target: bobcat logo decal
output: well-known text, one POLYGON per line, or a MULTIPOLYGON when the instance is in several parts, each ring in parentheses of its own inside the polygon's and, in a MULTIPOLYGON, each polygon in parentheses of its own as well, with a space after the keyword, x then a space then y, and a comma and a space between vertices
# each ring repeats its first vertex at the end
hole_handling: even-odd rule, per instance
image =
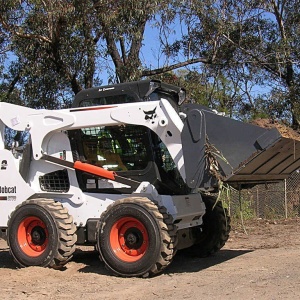
POLYGON ((156 111, 157 107, 156 106, 153 110, 149 111, 143 111, 145 115, 145 120, 151 120, 153 125, 154 121, 154 120, 157 116, 156 111))

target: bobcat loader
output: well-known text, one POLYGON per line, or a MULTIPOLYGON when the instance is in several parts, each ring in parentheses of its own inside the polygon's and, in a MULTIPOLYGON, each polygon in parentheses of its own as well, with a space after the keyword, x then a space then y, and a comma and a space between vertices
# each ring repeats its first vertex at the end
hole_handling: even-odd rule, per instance
POLYGON ((275 129, 268 130, 224 117, 203 106, 183 103, 186 98, 184 89, 153 80, 146 80, 136 82, 93 88, 82 91, 76 95, 72 109, 38 110, 6 103, 0 103, 0 237, 6 239, 13 257, 21 267, 36 266, 60 268, 71 259, 77 245, 94 245, 106 267, 115 274, 123 276, 150 276, 162 272, 171 262, 177 250, 188 248, 195 255, 206 256, 217 251, 223 247, 228 238, 230 229, 230 219, 220 203, 211 194, 218 191, 221 182, 240 189, 246 188, 262 183, 282 180, 300 167, 300 142, 285 138, 275 129), (5 146, 6 132, 8 128, 29 136, 27 144, 14 144, 9 151, 5 146))

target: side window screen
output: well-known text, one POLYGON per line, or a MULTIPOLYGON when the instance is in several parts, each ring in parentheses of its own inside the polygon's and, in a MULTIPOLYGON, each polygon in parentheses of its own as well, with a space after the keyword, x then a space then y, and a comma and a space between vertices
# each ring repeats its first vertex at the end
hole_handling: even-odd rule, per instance
POLYGON ((142 126, 124 125, 120 125, 118 126, 95 127, 82 129, 82 138, 84 155, 88 163, 96 165, 112 171, 119 171, 140 170, 145 169, 148 163, 147 151, 148 139, 148 129, 142 126))

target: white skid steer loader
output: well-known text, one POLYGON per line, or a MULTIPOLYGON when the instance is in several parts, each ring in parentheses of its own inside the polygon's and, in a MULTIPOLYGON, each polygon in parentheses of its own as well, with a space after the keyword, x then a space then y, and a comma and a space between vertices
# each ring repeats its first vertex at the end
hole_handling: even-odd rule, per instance
POLYGON ((184 89, 153 80, 141 81, 84 90, 76 95, 72 108, 55 110, 37 110, 0 102, 0 237, 7 240, 12 256, 20 266, 38 266, 58 268, 64 265, 72 258, 76 245, 94 245, 99 252, 100 258, 113 273, 123 276, 151 276, 159 273, 169 265, 177 250, 186 248, 195 255, 206 256, 217 251, 223 247, 228 238, 230 229, 230 219, 222 205, 211 194, 218 191, 220 180, 234 187, 245 188, 261 183, 281 180, 300 167, 299 142, 282 137, 277 130, 268 130, 220 116, 207 108, 194 104, 183 104, 185 97, 184 89), (5 146, 5 128, 27 133, 29 137, 27 144, 14 146, 9 151, 5 146), (221 159, 208 150, 213 146, 225 159, 221 159))

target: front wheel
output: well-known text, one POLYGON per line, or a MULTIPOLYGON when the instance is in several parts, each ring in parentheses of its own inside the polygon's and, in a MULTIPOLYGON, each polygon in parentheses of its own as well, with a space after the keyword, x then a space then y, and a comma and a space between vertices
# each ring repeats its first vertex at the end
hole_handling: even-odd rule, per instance
POLYGON ((72 256, 75 249, 76 235, 76 227, 73 222, 72 218, 68 213, 67 209, 63 208, 62 204, 50 199, 34 199, 26 201, 19 205, 11 215, 8 225, 7 241, 12 255, 17 263, 22 267, 35 266, 58 268, 62 267, 72 256))
POLYGON ((116 274, 129 277, 136 276, 148 276, 157 274, 170 264, 175 253, 175 247, 174 243, 176 234, 175 226, 171 222, 171 217, 164 218, 165 213, 163 208, 159 208, 151 201, 147 198, 137 197, 120 199, 108 207, 108 208, 101 217, 98 226, 97 237, 100 256, 108 268, 116 274))

